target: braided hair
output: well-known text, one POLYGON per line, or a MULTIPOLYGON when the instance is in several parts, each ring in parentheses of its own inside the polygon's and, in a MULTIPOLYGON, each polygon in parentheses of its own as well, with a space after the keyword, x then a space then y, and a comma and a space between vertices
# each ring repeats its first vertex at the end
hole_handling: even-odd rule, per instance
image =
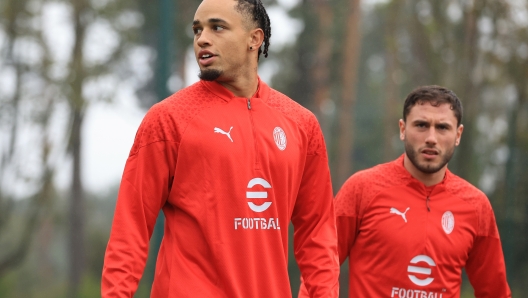
POLYGON ((270 20, 261 0, 237 0, 238 4, 236 5, 236 9, 250 20, 256 28, 262 29, 264 33, 264 48, 262 51, 262 45, 259 49, 258 54, 258 58, 262 52, 267 59, 268 53, 268 48, 270 43, 269 38, 270 40, 271 33, 270 20))

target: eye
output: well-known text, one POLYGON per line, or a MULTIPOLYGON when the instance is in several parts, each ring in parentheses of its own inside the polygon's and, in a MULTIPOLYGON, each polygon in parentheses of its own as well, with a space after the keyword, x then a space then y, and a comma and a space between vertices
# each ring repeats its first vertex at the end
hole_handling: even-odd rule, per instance
POLYGON ((194 35, 197 35, 201 33, 202 32, 202 28, 195 27, 194 29, 193 27, 193 31, 194 35))
POLYGON ((219 25, 214 25, 213 28, 215 31, 220 31, 224 30, 224 27, 223 27, 219 25))

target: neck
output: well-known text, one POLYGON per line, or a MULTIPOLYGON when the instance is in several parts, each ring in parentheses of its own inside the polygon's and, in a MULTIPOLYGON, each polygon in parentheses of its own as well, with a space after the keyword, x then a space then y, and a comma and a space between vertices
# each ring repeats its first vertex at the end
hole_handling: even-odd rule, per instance
POLYGON ((438 171, 434 173, 425 173, 416 168, 405 153, 404 159, 404 166, 407 171, 416 179, 423 183, 427 187, 440 183, 444 179, 447 168, 447 164, 438 171))
POLYGON ((257 90, 258 86, 258 76, 256 71, 255 71, 248 74, 240 75, 233 79, 224 81, 217 81, 222 85, 230 91, 237 97, 250 98, 254 95, 257 90))

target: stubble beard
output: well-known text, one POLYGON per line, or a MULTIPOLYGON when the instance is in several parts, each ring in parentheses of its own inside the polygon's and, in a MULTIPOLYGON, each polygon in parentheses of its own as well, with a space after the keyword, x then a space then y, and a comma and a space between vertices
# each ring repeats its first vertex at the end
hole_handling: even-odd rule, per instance
POLYGON ((203 71, 202 69, 198 75, 198 76, 201 80, 210 81, 214 81, 218 79, 222 74, 223 73, 221 70, 213 69, 204 69, 203 71))
POLYGON ((418 150, 414 150, 411 144, 406 141, 404 143, 406 153, 409 159, 414 166, 416 168, 420 171, 426 174, 431 174, 435 173, 439 171, 449 162, 453 155, 455 146, 454 146, 449 149, 443 154, 441 154, 441 161, 437 164, 420 163, 418 159, 419 154, 418 150))

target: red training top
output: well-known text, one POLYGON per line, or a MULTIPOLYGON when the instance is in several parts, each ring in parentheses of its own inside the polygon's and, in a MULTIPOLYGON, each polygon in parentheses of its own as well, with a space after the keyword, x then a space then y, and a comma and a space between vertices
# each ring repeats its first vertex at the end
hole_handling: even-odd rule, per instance
POLYGON ((163 210, 165 217, 165 231, 158 257, 151 297, 231 297, 291 297, 288 270, 288 230, 290 219, 294 227, 294 249, 297 262, 312 297, 337 297, 339 271, 333 199, 325 145, 319 125, 313 114, 284 95, 272 89, 260 80, 258 92, 250 99, 237 97, 218 83, 201 81, 176 93, 150 109, 139 128, 123 174, 109 242, 106 252, 102 280, 102 297, 132 297, 144 270, 150 239, 159 210, 163 210))
POLYGON ((462 267, 465 268, 476 297, 499 298, 512 297, 507 283, 503 253, 492 208, 485 194, 448 170, 443 181, 433 187, 427 188, 403 167, 403 154, 399 159, 355 174, 346 181, 336 198, 336 209, 340 263, 349 257, 349 273, 350 297, 444 298, 460 297, 462 267))

